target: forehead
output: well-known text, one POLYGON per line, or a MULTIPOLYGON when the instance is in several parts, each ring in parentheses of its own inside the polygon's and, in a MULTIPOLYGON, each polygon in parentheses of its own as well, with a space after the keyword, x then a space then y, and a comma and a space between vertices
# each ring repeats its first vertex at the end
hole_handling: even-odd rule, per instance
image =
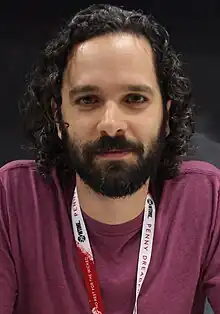
POLYGON ((157 85, 157 81, 155 71, 153 53, 149 42, 144 38, 129 34, 111 34, 94 38, 80 44, 73 50, 68 63, 66 72, 68 80, 71 85, 80 84, 101 84, 108 83, 135 84, 133 83, 142 84, 147 83, 150 85, 157 85))

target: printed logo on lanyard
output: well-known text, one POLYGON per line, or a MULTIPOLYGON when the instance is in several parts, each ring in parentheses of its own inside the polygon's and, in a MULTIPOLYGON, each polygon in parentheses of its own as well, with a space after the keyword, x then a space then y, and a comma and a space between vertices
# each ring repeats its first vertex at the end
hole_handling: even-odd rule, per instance
MULTIPOLYGON (((104 314, 104 308, 102 300, 97 271, 96 271, 94 259, 88 235, 82 214, 76 187, 75 189, 72 202, 71 213, 72 225, 79 258, 80 263, 88 295, 88 299, 92 314, 104 314)), ((142 227, 141 241, 140 245, 138 263, 136 283, 136 293, 134 305, 133 314, 138 314, 138 297, 149 266, 151 257, 155 224, 155 205, 152 197, 148 194, 145 202, 144 217, 142 227)))

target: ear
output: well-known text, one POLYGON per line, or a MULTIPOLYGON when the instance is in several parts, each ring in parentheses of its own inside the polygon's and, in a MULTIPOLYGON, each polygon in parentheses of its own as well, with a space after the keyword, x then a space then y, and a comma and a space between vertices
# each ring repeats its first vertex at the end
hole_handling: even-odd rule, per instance
POLYGON ((171 105, 172 101, 170 100, 168 100, 166 105, 167 117, 166 128, 165 133, 166 131, 166 137, 170 134, 170 130, 169 121, 170 113, 171 105))
POLYGON ((169 113, 171 106, 172 101, 170 100, 168 100, 166 106, 168 114, 169 113))
POLYGON ((57 114, 58 108, 56 103, 54 99, 52 99, 51 102, 51 108, 55 123, 56 123, 57 132, 60 139, 61 139, 61 133, 59 123, 57 121, 57 114))

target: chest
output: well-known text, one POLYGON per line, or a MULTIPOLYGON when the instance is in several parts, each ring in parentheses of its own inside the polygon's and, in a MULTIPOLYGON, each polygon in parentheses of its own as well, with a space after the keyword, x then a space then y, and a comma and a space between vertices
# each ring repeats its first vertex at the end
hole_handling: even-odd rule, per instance
MULTIPOLYGON (((43 229, 41 235, 32 240, 32 244, 25 248, 18 259, 19 281, 18 308, 25 313, 40 314, 45 312, 45 307, 48 314, 64 312, 70 314, 74 308, 74 313, 90 313, 87 295, 78 261, 76 249, 70 223, 66 220, 66 227, 59 228, 55 223, 47 226, 47 238, 43 229)), ((140 314, 145 313, 145 309, 149 309, 149 313, 170 313, 170 308, 177 309, 173 312, 183 314, 188 313, 193 304, 199 279, 201 263, 201 246, 194 228, 187 229, 187 223, 172 221, 169 225, 162 216, 157 215, 151 262, 141 290, 138 305, 140 314), (179 306, 181 299, 183 303, 181 312, 179 306)), ((140 230, 133 234, 117 237, 98 235, 91 237, 92 248, 94 253, 101 290, 106 313, 125 314, 131 313, 134 305, 137 267, 141 233, 140 230)))
MULTIPOLYGON (((36 210, 29 217, 28 227, 22 223, 26 220, 20 215, 19 228, 19 236, 13 243, 15 255, 15 260, 18 277, 18 289, 17 314, 39 314, 43 313, 90 314, 88 299, 79 264, 70 220, 65 207, 55 203, 48 204, 45 214, 36 210)), ((201 267, 204 253, 204 244, 206 240, 206 233, 202 231, 207 229, 203 219, 195 219, 187 203, 179 205, 177 201, 174 203, 166 201, 157 211, 151 262, 140 293, 138 304, 139 314, 143 314, 147 311, 152 314, 170 314, 171 307, 173 313, 183 314, 191 313, 200 278, 201 267)), ((119 236, 110 236, 101 234, 91 235, 91 242, 96 264, 106 314, 132 314, 134 303, 138 256, 141 236, 141 229, 133 233, 119 236)), ((43 209, 43 204, 39 203, 38 207, 43 209)))

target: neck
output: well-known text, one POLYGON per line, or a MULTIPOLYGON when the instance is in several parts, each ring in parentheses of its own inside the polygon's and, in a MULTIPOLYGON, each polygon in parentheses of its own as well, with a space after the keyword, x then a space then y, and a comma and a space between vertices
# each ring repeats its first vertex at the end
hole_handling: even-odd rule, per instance
POLYGON ((77 176, 76 179, 76 184, 80 205, 82 209, 87 215, 96 220, 103 223, 112 225, 121 224, 129 221, 135 218, 143 211, 145 204, 146 197, 148 190, 148 182, 135 193, 133 195, 121 198, 115 199, 107 197, 101 195, 96 193, 91 189, 77 176))

